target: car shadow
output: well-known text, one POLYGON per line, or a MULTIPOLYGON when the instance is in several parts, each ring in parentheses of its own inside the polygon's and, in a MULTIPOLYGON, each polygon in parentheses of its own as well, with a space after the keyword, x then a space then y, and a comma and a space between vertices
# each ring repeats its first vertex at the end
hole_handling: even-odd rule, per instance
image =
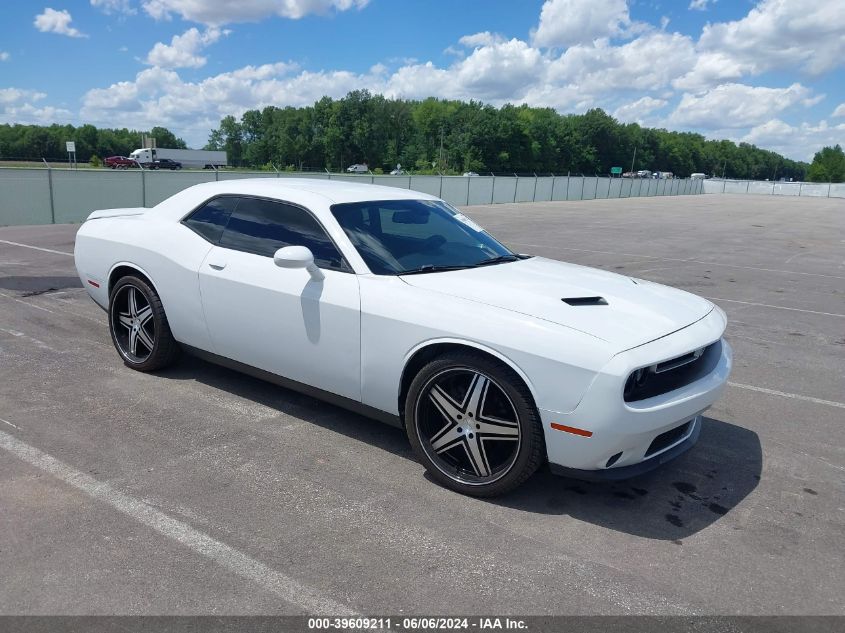
POLYGON ((761 479, 762 463, 762 449, 758 435, 753 431, 705 416, 698 444, 677 458, 644 475, 618 482, 588 482, 554 476, 547 470, 539 473, 514 492, 492 502, 525 511, 547 514, 560 514, 614 530, 652 539, 679 541, 704 529, 730 512, 757 487, 761 479))
POLYGON ((69 288, 79 288, 83 287, 81 282, 78 276, 4 276, 0 278, 0 288, 22 293, 22 296, 29 296, 51 292, 69 288))
MULTIPOLYGON (((569 516, 578 520, 640 537, 678 542, 706 528, 730 512, 757 487, 760 481, 762 466, 762 451, 758 434, 739 426, 705 416, 699 442, 685 454, 649 473, 622 482, 587 482, 556 476, 544 468, 515 490, 505 496, 483 500, 489 503, 537 514, 569 516)), ((410 460, 417 461, 404 431, 313 398, 186 354, 177 365, 159 373, 164 379, 193 380, 255 402, 410 460)))
POLYGON ((381 449, 411 460, 416 460, 404 430, 394 427, 323 401, 187 354, 183 354, 177 364, 156 374, 162 377, 179 380, 192 380, 232 394, 332 431, 369 444, 381 449))

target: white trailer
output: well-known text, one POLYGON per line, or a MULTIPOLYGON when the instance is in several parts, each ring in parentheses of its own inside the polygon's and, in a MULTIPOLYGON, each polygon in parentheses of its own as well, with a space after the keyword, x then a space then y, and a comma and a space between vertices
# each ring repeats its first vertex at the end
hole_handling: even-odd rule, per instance
POLYGON ((169 159, 181 163, 184 168, 204 168, 209 169, 227 166, 227 156, 225 151, 207 150, 193 150, 158 148, 135 149, 128 157, 145 166, 158 159, 169 159))

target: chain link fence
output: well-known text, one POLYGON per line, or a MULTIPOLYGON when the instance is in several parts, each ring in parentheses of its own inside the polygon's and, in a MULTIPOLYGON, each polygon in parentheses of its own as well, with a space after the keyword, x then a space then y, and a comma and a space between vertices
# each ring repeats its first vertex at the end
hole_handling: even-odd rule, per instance
POLYGON ((0 168, 0 225, 23 225, 82 222, 93 210, 126 207, 151 207, 179 191, 198 183, 245 178, 285 178, 294 177, 339 180, 388 186, 419 191, 437 196, 456 206, 465 206, 503 203, 578 200, 697 194, 702 193, 702 181, 685 179, 629 179, 589 176, 517 176, 361 175, 308 172, 179 171, 0 168))

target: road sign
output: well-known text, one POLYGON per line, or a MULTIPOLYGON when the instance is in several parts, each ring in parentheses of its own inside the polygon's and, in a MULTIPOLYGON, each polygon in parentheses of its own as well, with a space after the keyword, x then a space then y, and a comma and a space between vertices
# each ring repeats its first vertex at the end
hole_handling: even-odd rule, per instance
POLYGON ((69 141, 67 142, 66 143, 66 151, 69 153, 75 153, 75 142, 73 141, 69 141))
POLYGON ((622 167, 612 167, 610 173, 614 175, 617 175, 622 173, 622 167))

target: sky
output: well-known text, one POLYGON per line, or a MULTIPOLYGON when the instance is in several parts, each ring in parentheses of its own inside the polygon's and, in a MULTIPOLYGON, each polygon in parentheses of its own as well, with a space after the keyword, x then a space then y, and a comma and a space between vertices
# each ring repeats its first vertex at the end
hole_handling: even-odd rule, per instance
POLYGON ((273 0, 30 0, 4 3, 0 32, 0 122, 48 124, 53 122, 142 129, 165 125, 194 147, 202 147, 222 117, 269 105, 309 105, 323 96, 341 97, 351 90, 364 88, 390 97, 474 99, 497 105, 509 103, 551 107, 562 113, 580 113, 599 106, 619 120, 753 143, 799 160, 809 160, 823 145, 845 144, 845 2, 839 0, 273 0))

